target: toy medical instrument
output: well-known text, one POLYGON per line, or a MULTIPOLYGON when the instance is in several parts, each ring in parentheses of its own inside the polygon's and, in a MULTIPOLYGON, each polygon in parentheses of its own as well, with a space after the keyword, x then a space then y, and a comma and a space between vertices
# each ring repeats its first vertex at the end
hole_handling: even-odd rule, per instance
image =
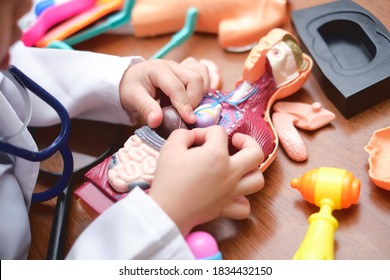
POLYGON ((122 26, 130 22, 131 16, 131 12, 134 6, 135 0, 125 0, 123 8, 118 12, 111 15, 101 23, 97 23, 93 27, 83 30, 68 38, 63 40, 63 42, 71 46, 92 38, 101 34, 109 30, 117 28, 122 26))
POLYGON ((156 59, 164 57, 167 53, 171 51, 172 49, 181 45, 191 37, 194 32, 196 23, 197 21, 198 14, 198 10, 196 8, 192 7, 188 9, 186 18, 185 23, 182 29, 173 35, 170 41, 157 52, 153 55, 152 54, 152 59, 156 59))
POLYGON ((299 102, 286 102, 278 101, 273 107, 272 121, 281 144, 289 157, 295 161, 300 162, 306 160, 308 157, 306 147, 296 127, 310 131, 315 130, 331 122, 336 117, 333 113, 323 108, 319 102, 315 102, 312 104, 307 104, 299 102))
POLYGON ((338 222, 332 215, 332 210, 347 208, 354 204, 357 204, 360 196, 360 180, 354 177, 352 173, 346 170, 342 169, 327 167, 320 168, 307 171, 302 177, 292 179, 291 186, 299 191, 305 200, 320 207, 320 211, 310 216, 308 221, 309 225, 306 235, 301 245, 292 259, 299 260, 329 260, 334 259, 334 236, 335 232, 338 227, 338 222))
POLYGON ((43 38, 48 30, 54 26, 59 23, 83 12, 90 8, 95 4, 96 0, 75 0, 69 2, 63 3, 59 5, 54 5, 44 10, 34 23, 24 32, 21 39, 26 46, 34 46, 37 42, 43 38))
POLYGON ((12 65, 8 70, 15 79, 15 83, 20 83, 20 85, 24 86, 49 105, 57 112, 61 121, 61 130, 59 136, 49 146, 42 150, 37 152, 28 150, 21 147, 17 147, 4 141, 0 141, 0 151, 9 154, 25 159, 29 161, 38 162, 46 160, 58 151, 61 153, 64 167, 61 176, 55 186, 46 191, 32 194, 32 202, 40 202, 52 199, 64 191, 70 181, 73 171, 73 157, 70 149, 68 145, 68 141, 70 130, 70 119, 68 113, 61 103, 41 87, 34 82, 18 69, 12 65))
POLYGON ((79 31, 91 24, 95 22, 105 16, 109 14, 120 10, 123 6, 124 0, 98 0, 91 7, 82 13, 75 16, 61 23, 46 33, 36 44, 37 47, 46 47, 50 42, 62 40, 79 31))
POLYGON ((374 131, 368 144, 364 147, 365 151, 370 155, 368 160, 370 168, 369 171, 369 176, 373 183, 377 186, 390 191, 390 126, 374 131))
POLYGON ((190 233, 185 239, 192 252, 197 260, 222 260, 222 255, 218 248, 218 245, 216 241, 213 236, 206 232, 202 231, 196 231, 190 233))

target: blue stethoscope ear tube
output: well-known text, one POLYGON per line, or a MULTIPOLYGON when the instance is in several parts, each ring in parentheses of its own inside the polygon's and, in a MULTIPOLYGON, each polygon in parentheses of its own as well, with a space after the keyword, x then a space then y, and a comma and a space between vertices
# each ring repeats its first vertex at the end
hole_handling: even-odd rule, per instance
POLYGON ((10 66, 9 71, 16 79, 22 82, 24 86, 53 108, 57 113, 61 121, 61 130, 59 136, 47 147, 41 151, 35 152, 0 141, 0 151, 14 155, 30 161, 37 162, 45 160, 52 156, 52 155, 58 151, 60 152, 63 160, 63 171, 61 176, 54 187, 42 192, 32 194, 32 202, 41 202, 49 200, 59 195, 68 185, 73 172, 73 157, 68 144, 68 140, 70 132, 70 128, 71 124, 69 115, 66 109, 60 102, 44 89, 33 81, 17 68, 14 66, 10 66))

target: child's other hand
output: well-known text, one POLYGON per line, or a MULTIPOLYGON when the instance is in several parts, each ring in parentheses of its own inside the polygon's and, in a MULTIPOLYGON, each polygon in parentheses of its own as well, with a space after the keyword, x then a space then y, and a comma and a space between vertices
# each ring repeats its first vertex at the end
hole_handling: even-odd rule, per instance
POLYGON ((264 179, 259 167, 263 160, 262 150, 255 140, 247 135, 238 133, 233 136, 232 143, 239 151, 230 157, 228 150, 227 136, 223 127, 217 125, 206 128, 189 130, 178 129, 172 132, 160 152, 154 179, 149 194, 171 218, 177 225, 185 237, 194 226, 213 220, 219 217, 226 217, 234 219, 243 219, 249 216, 250 206, 248 199, 244 196, 257 192, 264 187, 264 179))
POLYGON ((188 58, 180 64, 169 60, 149 60, 133 65, 126 70, 120 84, 120 91, 122 106, 129 110, 133 109, 140 113, 150 127, 154 128, 160 125, 163 117, 161 107, 155 99, 157 87, 170 98, 172 104, 186 123, 195 123, 196 119, 193 110, 199 103, 210 86, 209 73, 206 65, 197 61, 193 58, 188 58))

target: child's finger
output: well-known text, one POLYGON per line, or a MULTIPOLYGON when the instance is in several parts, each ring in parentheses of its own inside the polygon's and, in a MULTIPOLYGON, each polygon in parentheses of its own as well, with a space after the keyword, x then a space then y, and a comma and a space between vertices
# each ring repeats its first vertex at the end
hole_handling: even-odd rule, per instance
POLYGON ((151 128, 156 128, 161 124, 163 116, 161 107, 155 99, 151 97, 149 93, 143 88, 139 87, 135 94, 131 94, 126 100, 121 103, 126 104, 126 108, 130 108, 138 112, 151 128))
POLYGON ((214 125, 209 127, 203 128, 197 128, 190 130, 195 133, 196 141, 195 139, 195 144, 198 145, 203 145, 210 148, 212 150, 221 149, 228 154, 227 135, 223 127, 219 125, 214 125))
POLYGON ((210 83, 211 83, 210 79, 211 77, 209 68, 207 64, 202 62, 203 61, 198 61, 194 58, 192 57, 188 57, 180 63, 181 65, 185 66, 198 73, 203 77, 203 91, 206 92, 210 87, 210 83))
POLYGON ((250 205, 249 201, 246 197, 242 196, 243 197, 239 197, 232 202, 223 209, 220 216, 232 219, 240 220, 244 219, 248 217, 250 213, 250 205))
POLYGON ((244 196, 252 194, 261 190, 264 186, 264 178, 262 172, 257 168, 256 168, 242 177, 238 183, 234 192, 233 193, 234 196, 244 196))
POLYGON ((194 133, 190 130, 182 129, 175 129, 170 135, 167 140, 164 144, 161 150, 162 154, 164 150, 175 151, 186 150, 193 146, 196 138, 194 133))
POLYGON ((236 154, 232 155, 231 157, 233 168, 235 168, 244 175, 248 170, 252 170, 258 168, 263 161, 264 157, 263 151, 255 139, 247 135, 239 133, 235 133, 237 134, 233 135, 232 142, 233 146, 239 150, 236 154))

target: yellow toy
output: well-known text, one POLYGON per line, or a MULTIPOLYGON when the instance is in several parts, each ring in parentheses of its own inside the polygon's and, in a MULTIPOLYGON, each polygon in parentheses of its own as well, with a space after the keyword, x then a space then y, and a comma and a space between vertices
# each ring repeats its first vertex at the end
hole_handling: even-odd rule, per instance
POLYGON ((360 180, 355 178, 351 172, 342 169, 326 167, 323 167, 306 172, 301 178, 293 178, 290 186, 300 191, 304 199, 320 207, 320 211, 310 216, 308 221, 309 225, 306 235, 300 247, 295 254, 293 260, 330 260, 334 259, 334 236, 335 232, 338 227, 338 222, 332 215, 332 210, 347 208, 353 204, 357 204, 360 196, 360 180))

